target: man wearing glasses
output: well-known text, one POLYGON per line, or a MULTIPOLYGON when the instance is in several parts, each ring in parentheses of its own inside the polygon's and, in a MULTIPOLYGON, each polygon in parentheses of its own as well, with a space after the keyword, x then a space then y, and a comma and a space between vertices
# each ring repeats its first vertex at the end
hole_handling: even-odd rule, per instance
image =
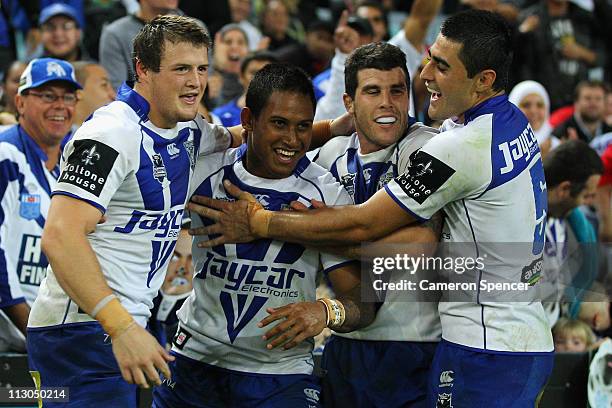
POLYGON ((70 62, 89 59, 89 57, 81 46, 82 31, 80 22, 82 18, 74 8, 66 4, 60 3, 54 3, 42 9, 39 19, 39 25, 41 29, 42 56, 63 59, 70 62))
POLYGON ((18 124, 0 134, 0 310, 0 349, 25 350, 24 338, 30 307, 36 296, 48 262, 41 250, 41 236, 50 202, 50 194, 59 175, 59 161, 62 142, 70 131, 77 101, 76 91, 82 87, 76 80, 70 62, 50 58, 43 58, 31 61, 21 76, 15 103, 19 115, 18 124))

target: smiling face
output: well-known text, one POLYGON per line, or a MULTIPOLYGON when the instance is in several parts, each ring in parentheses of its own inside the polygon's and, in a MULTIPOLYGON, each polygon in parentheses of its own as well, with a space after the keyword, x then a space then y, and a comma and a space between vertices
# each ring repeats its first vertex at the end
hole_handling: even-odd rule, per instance
POLYGON ((41 41, 46 52, 52 57, 72 61, 76 60, 78 56, 78 47, 81 36, 81 31, 76 22, 72 19, 62 15, 59 15, 51 18, 42 25, 42 30, 41 41))
POLYGON ((544 99, 538 94, 533 93, 525 96, 519 103, 519 107, 524 114, 527 118, 533 130, 536 131, 540 129, 544 123, 546 118, 546 107, 544 99))
POLYGON ((66 135, 72 126, 75 106, 67 104, 63 101, 63 96, 69 94, 76 98, 74 86, 58 81, 54 81, 41 86, 24 91, 22 95, 16 95, 16 105, 20 116, 19 122, 30 136, 40 145, 54 146, 59 144, 66 135), (44 100, 40 95, 52 94, 60 97, 55 101, 50 103, 44 100))
POLYGON ((425 81, 427 89, 431 93, 428 114, 433 120, 443 120, 454 117, 463 118, 463 113, 478 102, 477 87, 478 75, 468 79, 467 71, 459 56, 462 44, 458 42, 454 42, 439 34, 435 42, 429 50, 430 59, 423 69, 420 76, 425 81))
POLYGON ((405 72, 399 66, 387 71, 371 68, 364 69, 357 72, 357 86, 354 99, 345 93, 344 100, 348 112, 354 116, 356 130, 360 141, 360 151, 365 154, 378 150, 397 142, 406 129, 408 120, 409 94, 406 84, 405 72))
POLYGON ((163 128, 173 128, 177 122, 188 121, 195 118, 206 87, 208 75, 208 57, 207 48, 203 46, 196 46, 187 42, 173 43, 165 41, 164 49, 160 64, 159 72, 144 68, 140 65, 137 66, 139 80, 136 89, 150 103, 150 110, 149 117, 156 126, 163 128))
POLYGON ((297 164, 307 151, 310 145, 312 134, 312 126, 314 115, 314 107, 308 95, 292 92, 284 92, 275 91, 269 97, 258 117, 254 116, 248 107, 243 109, 241 114, 242 126, 248 131, 247 170, 252 174, 262 178, 277 179, 289 177, 297 164))

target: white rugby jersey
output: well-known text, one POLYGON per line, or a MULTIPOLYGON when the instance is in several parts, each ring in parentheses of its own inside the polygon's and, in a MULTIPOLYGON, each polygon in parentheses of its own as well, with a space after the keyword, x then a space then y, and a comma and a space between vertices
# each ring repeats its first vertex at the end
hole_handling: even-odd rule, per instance
MULTIPOLYGON (((398 142, 386 148, 367 154, 360 154, 359 139, 356 133, 350 136, 333 138, 321 148, 314 161, 329 170, 332 174, 343 186, 357 204, 367 201, 371 196, 408 167, 410 155, 419 149, 432 137, 437 134, 437 130, 415 122, 409 128, 407 135, 398 142)), ((403 299, 400 291, 388 291, 384 302, 378 311, 375 320, 368 326, 350 333, 334 333, 339 336, 363 340, 431 342, 440 340, 441 330, 437 302, 419 302, 403 299)))
POLYGON ((30 304, 35 301, 41 281, 44 277, 48 262, 41 249, 41 237, 50 202, 50 195, 59 174, 59 165, 50 171, 45 166, 47 156, 21 126, 17 125, 0 134, 0 288, 0 308, 23 302, 24 298, 30 304))
MULTIPOLYGON (((467 280, 479 283, 484 279, 500 276, 513 283, 534 282, 541 271, 547 207, 546 185, 540 153, 535 136, 525 117, 516 106, 509 103, 506 94, 489 99, 465 112, 465 124, 462 128, 455 125, 446 127, 451 129, 431 139, 412 159, 408 170, 387 185, 385 189, 396 202, 417 219, 427 219, 442 208, 446 216, 443 231, 443 242, 472 244, 474 258, 478 257, 483 243, 521 243, 522 252, 510 257, 494 254, 485 258, 482 274, 475 270, 466 272, 467 280)), ((442 337, 447 341, 481 350, 520 352, 549 352, 553 350, 552 336, 541 301, 513 302, 480 302, 480 293, 475 302, 440 302, 439 307, 442 326, 442 337)))
MULTIPOLYGON (((276 325, 279 321, 261 329, 256 324, 269 315, 265 309, 280 307, 290 303, 315 300, 316 276, 321 264, 325 273, 346 264, 347 260, 296 244, 267 239, 241 244, 227 244, 208 249, 196 247, 198 242, 208 240, 206 236, 194 237, 192 252, 195 275, 193 281, 194 290, 178 312, 180 327, 175 338, 173 350, 188 357, 209 364, 241 372, 273 374, 311 374, 313 366, 312 356, 313 342, 308 340, 289 350, 278 349, 268 350, 261 335, 276 325)), ((235 200, 225 192, 222 182, 227 179, 244 191, 252 193, 266 209, 277 211, 288 207, 290 201, 299 201, 308 206, 312 198, 323 201, 329 206, 352 204, 350 197, 328 172, 305 157, 301 159, 290 177, 283 179, 265 179, 252 175, 245 169, 243 160, 246 155, 246 144, 241 147, 212 155, 197 163, 192 190, 194 194, 230 201, 235 200)), ((197 227, 211 223, 192 213, 192 226, 197 227)))
MULTIPOLYGON (((53 194, 67 195, 89 203, 105 214, 106 222, 97 226, 95 231, 87 237, 98 259, 106 281, 128 312, 143 326, 150 315, 150 309, 161 285, 179 233, 191 175, 195 166, 196 154, 202 155, 228 148, 232 138, 225 128, 210 126, 199 117, 194 121, 178 123, 173 129, 160 129, 148 120, 149 105, 143 97, 125 84, 120 89, 116 101, 96 111, 91 119, 84 123, 64 149, 61 174, 53 194)), ((92 320, 63 292, 50 267, 30 314, 29 327, 47 326, 92 320)))

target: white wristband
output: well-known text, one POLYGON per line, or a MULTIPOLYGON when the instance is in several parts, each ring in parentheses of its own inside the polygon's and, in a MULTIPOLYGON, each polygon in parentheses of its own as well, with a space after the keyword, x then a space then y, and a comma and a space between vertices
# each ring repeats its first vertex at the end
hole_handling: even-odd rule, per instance
POLYGON ((95 319, 97 314, 111 301, 115 298, 116 298, 116 294, 111 294, 101 299, 98 303, 93 309, 91 313, 90 312, 91 317, 95 319))

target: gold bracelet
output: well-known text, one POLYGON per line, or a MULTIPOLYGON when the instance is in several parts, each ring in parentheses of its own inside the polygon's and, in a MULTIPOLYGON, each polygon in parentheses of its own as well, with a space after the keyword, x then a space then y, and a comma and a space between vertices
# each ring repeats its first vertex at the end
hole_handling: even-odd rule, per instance
POLYGON ((345 309, 343 305, 339 300, 335 299, 323 298, 317 299, 325 304, 327 313, 327 322, 326 326, 331 329, 338 328, 342 326, 346 318, 346 314, 345 309))

